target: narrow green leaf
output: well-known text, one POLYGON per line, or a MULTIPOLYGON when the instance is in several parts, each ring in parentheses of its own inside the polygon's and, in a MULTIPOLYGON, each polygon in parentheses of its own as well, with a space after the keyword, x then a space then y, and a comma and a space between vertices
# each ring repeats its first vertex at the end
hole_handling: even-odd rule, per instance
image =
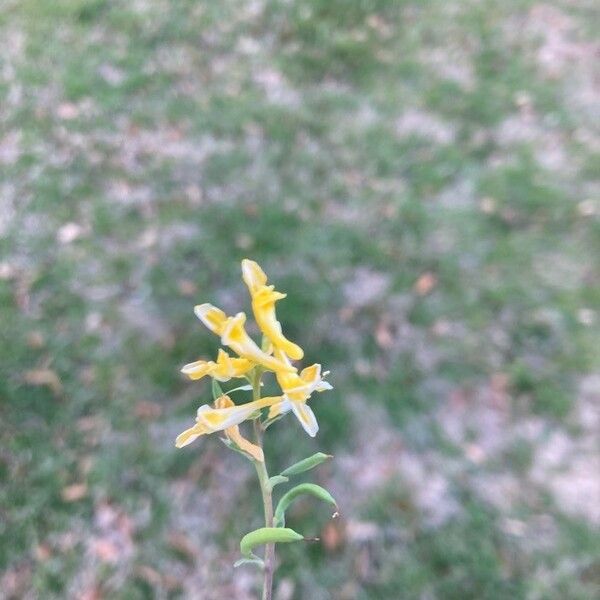
POLYGON ((220 397, 224 395, 224 393, 221 387, 218 382, 214 379, 212 381, 212 390, 213 398, 215 401, 220 397))
POLYGON ((282 471, 280 475, 287 476, 296 475, 309 470, 315 467, 333 457, 329 455, 319 452, 294 464, 282 471))
POLYGON ((268 527, 264 527, 255 530, 245 535, 240 542, 240 551, 245 558, 256 560, 261 560, 257 556, 253 554, 253 550, 258 546, 270 543, 289 543, 304 540, 303 536, 293 530, 288 528, 268 527))
POLYGON ((281 475, 277 475, 275 476, 274 476, 269 479, 269 483, 271 490, 277 485, 281 483, 285 483, 289 481, 289 478, 281 475))
POLYGON ((234 568, 247 564, 256 566, 263 571, 264 568, 264 561, 259 558, 249 559, 251 558, 241 558, 233 564, 234 568))
POLYGON ((332 505, 337 508, 337 503, 331 494, 322 487, 315 484, 303 483, 293 488, 284 495, 280 500, 276 508, 274 516, 274 524, 278 527, 285 527, 285 512, 290 505, 300 496, 304 494, 312 495, 319 499, 332 505))

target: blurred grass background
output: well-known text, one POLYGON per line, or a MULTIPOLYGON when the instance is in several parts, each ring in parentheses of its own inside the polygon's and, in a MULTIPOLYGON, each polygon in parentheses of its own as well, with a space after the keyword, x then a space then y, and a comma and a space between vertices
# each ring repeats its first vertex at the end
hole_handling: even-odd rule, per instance
POLYGON ((277 309, 290 337, 304 346, 308 362, 323 362, 336 389, 311 401, 322 427, 318 439, 311 441, 291 418, 275 425, 268 444, 272 472, 318 449, 337 455, 317 476, 339 499, 343 518, 329 523, 325 507, 298 503, 288 522, 322 543, 280 548, 277 599, 591 599, 600 596, 599 366, 600 244, 597 5, 587 0, 542 2, 341 0, 192 2, 81 0, 3 0, 0 8, 0 597, 21 599, 256 598, 255 573, 233 568, 240 536, 261 521, 254 473, 212 438, 177 452, 172 442, 211 394, 206 384, 183 381, 180 365, 215 353, 217 344, 193 316, 192 305, 209 300, 229 311, 250 310, 238 263, 246 255, 258 261, 288 298, 277 309))

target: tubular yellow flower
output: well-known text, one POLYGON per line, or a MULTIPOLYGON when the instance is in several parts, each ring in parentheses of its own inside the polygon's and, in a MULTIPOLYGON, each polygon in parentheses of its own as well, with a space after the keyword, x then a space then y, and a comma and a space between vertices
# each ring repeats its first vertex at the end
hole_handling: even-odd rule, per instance
POLYGON ((261 365, 267 369, 277 372, 281 371, 294 372, 297 370, 288 362, 283 362, 262 351, 246 332, 244 326, 247 316, 242 312, 232 317, 228 317, 224 312, 210 304, 206 303, 195 307, 195 313, 208 329, 221 337, 221 342, 232 349, 241 357, 261 365))
POLYGON ((283 335, 281 325, 276 317, 275 305, 276 301, 285 298, 286 294, 276 291, 273 285, 267 286, 267 276, 257 263, 245 258, 242 262, 242 272, 244 281, 248 287, 252 301, 252 308, 257 324, 266 337, 277 347, 284 351, 289 357, 295 360, 301 359, 304 354, 302 348, 290 341, 283 335))
MULTIPOLYGON (((260 462, 264 462, 264 454, 262 448, 252 443, 241 435, 238 424, 225 429, 225 434, 229 440, 233 442, 236 446, 260 462)), ((227 408, 235 405, 228 395, 223 395, 215 401, 216 408, 227 408)))
MULTIPOLYGON (((307 401, 314 391, 319 392, 332 389, 331 385, 322 378, 320 364, 314 364, 302 370, 300 374, 283 372, 277 372, 276 377, 284 395, 282 401, 271 406, 268 418, 274 418, 278 415, 292 410, 305 430, 311 437, 315 436, 318 430, 318 424, 312 409, 307 405, 307 401)), ((276 350, 275 354, 283 362, 287 361, 287 357, 280 350, 276 350)))
POLYGON ((200 360, 185 365, 180 371, 191 379, 196 380, 208 375, 219 381, 224 382, 234 378, 244 377, 248 371, 254 367, 254 363, 244 358, 231 358, 224 350, 220 349, 219 350, 216 362, 200 360))
POLYGON ((262 408, 269 407, 281 400, 281 396, 263 398, 259 400, 240 405, 234 405, 232 401, 227 396, 223 396, 217 400, 217 407, 212 407, 208 405, 203 405, 198 408, 195 425, 181 433, 176 439, 175 445, 180 448, 189 444, 196 440, 199 436, 229 429, 235 427, 248 418, 257 410, 262 408), (221 398, 227 398, 227 400, 221 400, 221 398))

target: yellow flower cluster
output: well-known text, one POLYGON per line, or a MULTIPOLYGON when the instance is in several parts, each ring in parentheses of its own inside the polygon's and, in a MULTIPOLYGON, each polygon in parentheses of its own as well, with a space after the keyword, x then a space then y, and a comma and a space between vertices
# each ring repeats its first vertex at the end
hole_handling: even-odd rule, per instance
POLYGON ((257 460, 264 461, 262 450, 241 436, 238 425, 249 418, 254 418, 260 409, 269 408, 268 419, 273 419, 286 412, 292 411, 310 436, 314 437, 318 430, 318 424, 314 414, 307 402, 313 392, 331 389, 331 385, 322 378, 328 373, 321 373, 321 365, 315 363, 299 372, 291 361, 301 359, 304 355, 303 349, 285 337, 276 315, 275 303, 287 295, 275 290, 273 285, 267 285, 267 276, 256 262, 244 258, 242 262, 242 275, 250 293, 254 317, 267 343, 261 348, 251 338, 245 330, 246 315, 242 312, 229 317, 220 309, 210 304, 203 304, 195 307, 195 313, 208 329, 220 337, 222 345, 232 350, 238 356, 232 357, 223 349, 219 350, 216 361, 201 360, 185 365, 181 371, 194 381, 208 375, 221 383, 234 378, 245 378, 251 381, 255 369, 273 372, 282 393, 278 396, 268 397, 237 405, 226 394, 217 399, 214 406, 203 405, 197 410, 196 424, 179 435, 176 441, 176 447, 182 447, 192 442, 200 436, 223 430, 230 441, 257 460))

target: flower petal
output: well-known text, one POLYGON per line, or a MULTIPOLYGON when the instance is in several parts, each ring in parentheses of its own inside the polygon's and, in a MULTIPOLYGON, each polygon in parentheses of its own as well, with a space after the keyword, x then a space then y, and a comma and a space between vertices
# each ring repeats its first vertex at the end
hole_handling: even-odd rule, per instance
POLYGON ((255 411, 272 405, 282 400, 281 396, 271 397, 266 397, 259 400, 240 405, 234 405, 230 399, 225 401, 228 397, 224 395, 217 399, 217 407, 215 408, 205 404, 198 408, 196 420, 203 426, 207 433, 212 433, 223 430, 236 425, 242 422, 252 415, 255 411))
POLYGON ((286 294, 274 290, 274 286, 267 286, 267 276, 256 262, 245 258, 242 262, 242 275, 251 295, 253 312, 257 323, 264 334, 272 343, 285 351, 288 356, 295 360, 301 359, 304 354, 302 348, 289 340, 283 335, 281 325, 276 317, 275 304, 278 300, 285 298, 286 294))
POLYGON ((249 289, 251 294, 262 286, 266 285, 267 281, 267 276, 261 268, 256 262, 249 259, 244 259, 241 264, 242 266, 242 277, 249 289))
POLYGON ((224 350, 219 349, 218 355, 216 363, 216 367, 212 373, 211 373, 214 378, 220 381, 227 381, 232 378, 237 377, 244 377, 248 371, 252 369, 255 365, 250 361, 243 358, 231 358, 224 350))
POLYGON ((291 403, 286 397, 284 399, 276 403, 271 406, 268 415, 268 419, 272 419, 291 410, 291 403))
POLYGON ((264 462, 264 452, 260 447, 252 443, 241 435, 239 428, 239 426, 234 426, 225 430, 225 435, 242 450, 253 457, 256 460, 260 462, 264 462))
POLYGON ((291 406, 294 413, 300 422, 305 431, 312 437, 314 437, 318 431, 319 427, 313 411, 305 402, 292 402, 291 406))
POLYGON ((196 315, 208 329, 217 335, 222 335, 227 319, 226 315, 223 311, 209 303, 205 303, 200 305, 195 306, 194 311, 196 315))
POLYGON ((182 367, 181 372, 189 377, 190 379, 195 380, 201 379, 203 377, 210 374, 215 370, 217 365, 214 362, 210 361, 199 360, 185 365, 182 367))
POLYGON ((221 335, 221 340, 224 345, 228 346, 240 356, 263 366, 268 369, 276 372, 281 371, 295 372, 297 370, 291 364, 283 362, 263 352, 253 340, 249 336, 245 330, 244 325, 246 320, 246 316, 242 311, 235 316, 228 319, 221 335))
POLYGON ((203 435, 208 432, 204 428, 201 424, 197 423, 194 426, 186 430, 177 436, 175 444, 177 448, 181 448, 191 443, 196 440, 199 436, 203 435))

